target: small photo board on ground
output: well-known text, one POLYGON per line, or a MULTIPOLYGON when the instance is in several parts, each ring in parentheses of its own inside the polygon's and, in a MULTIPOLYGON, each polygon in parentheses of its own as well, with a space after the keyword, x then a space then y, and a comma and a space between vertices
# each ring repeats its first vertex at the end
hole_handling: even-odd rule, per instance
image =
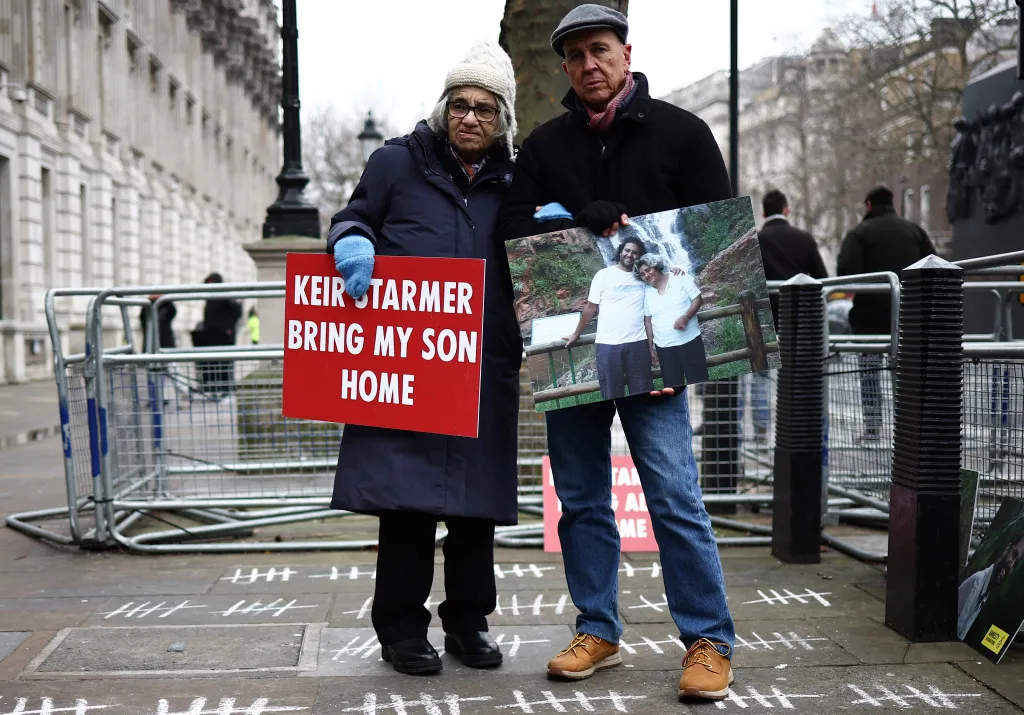
POLYGON ((519 239, 506 244, 536 409, 541 412, 611 399, 617 399, 779 367, 780 359, 750 196, 634 217, 613 236, 603 237, 581 227, 519 239))
POLYGON ((1002 503, 985 535, 968 564, 958 590, 958 637, 995 664, 1001 660, 1024 622, 1024 511, 1024 502, 1007 497, 1002 503))

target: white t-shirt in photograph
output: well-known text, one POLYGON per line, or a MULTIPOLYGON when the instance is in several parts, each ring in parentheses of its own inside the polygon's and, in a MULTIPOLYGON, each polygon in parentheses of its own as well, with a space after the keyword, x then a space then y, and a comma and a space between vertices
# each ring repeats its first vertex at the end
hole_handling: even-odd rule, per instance
POLYGON ((616 266, 611 266, 597 272, 592 281, 588 298, 589 302, 599 306, 595 343, 615 345, 647 340, 643 321, 644 285, 631 271, 625 271, 616 266))
POLYGON ((656 288, 645 284, 644 299, 644 315, 651 318, 655 345, 664 348, 682 345, 698 337, 700 334, 697 316, 692 317, 684 330, 677 330, 674 326, 675 322, 689 310, 693 301, 697 299, 701 294, 699 289, 691 277, 687 275, 676 275, 669 273, 664 293, 660 294, 656 288))

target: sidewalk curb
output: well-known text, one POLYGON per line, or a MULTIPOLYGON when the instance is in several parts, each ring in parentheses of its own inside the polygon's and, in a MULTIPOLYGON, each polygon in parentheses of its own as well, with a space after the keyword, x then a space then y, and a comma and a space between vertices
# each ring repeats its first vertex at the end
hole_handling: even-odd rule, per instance
POLYGON ((23 431, 12 435, 0 437, 0 451, 57 436, 61 435, 61 426, 58 424, 52 426, 35 428, 23 431))

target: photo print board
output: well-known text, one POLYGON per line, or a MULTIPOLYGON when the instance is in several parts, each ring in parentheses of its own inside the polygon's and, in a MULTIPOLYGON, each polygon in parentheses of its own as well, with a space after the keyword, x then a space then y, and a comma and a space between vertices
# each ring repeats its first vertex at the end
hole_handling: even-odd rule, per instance
POLYGON ((612 237, 602 237, 582 227, 546 233, 507 242, 506 246, 513 280, 517 313, 524 340, 536 410, 541 412, 630 396, 780 367, 780 358, 750 196, 634 217, 612 237))

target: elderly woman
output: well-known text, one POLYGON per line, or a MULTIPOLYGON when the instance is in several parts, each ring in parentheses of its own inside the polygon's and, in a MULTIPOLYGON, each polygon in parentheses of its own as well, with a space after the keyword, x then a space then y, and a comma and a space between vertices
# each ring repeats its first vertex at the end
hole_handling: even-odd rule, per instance
POLYGON ((497 605, 493 560, 494 526, 517 523, 517 427, 522 346, 504 245, 494 235, 497 212, 512 180, 515 80, 510 59, 494 42, 476 41, 467 57, 447 74, 442 96, 427 121, 421 121, 411 134, 390 140, 371 156, 347 207, 333 217, 327 247, 345 281, 346 292, 358 299, 368 288, 375 255, 486 259, 479 438, 474 439, 349 425, 344 429, 331 507, 379 516, 379 545, 372 622, 382 647, 382 657, 401 673, 427 673, 441 670, 442 662, 426 636, 431 614, 424 605, 432 588, 437 524, 443 520, 448 532, 443 545, 445 601, 437 609, 445 634, 444 649, 474 668, 501 664, 500 647, 488 635, 487 617, 497 605))
POLYGON ((696 316, 703 302, 700 290, 690 276, 678 269, 667 271, 660 255, 647 253, 635 262, 634 272, 646 285, 644 295, 644 320, 653 362, 659 363, 665 387, 680 387, 688 384, 707 381, 709 377, 704 345, 696 316))

